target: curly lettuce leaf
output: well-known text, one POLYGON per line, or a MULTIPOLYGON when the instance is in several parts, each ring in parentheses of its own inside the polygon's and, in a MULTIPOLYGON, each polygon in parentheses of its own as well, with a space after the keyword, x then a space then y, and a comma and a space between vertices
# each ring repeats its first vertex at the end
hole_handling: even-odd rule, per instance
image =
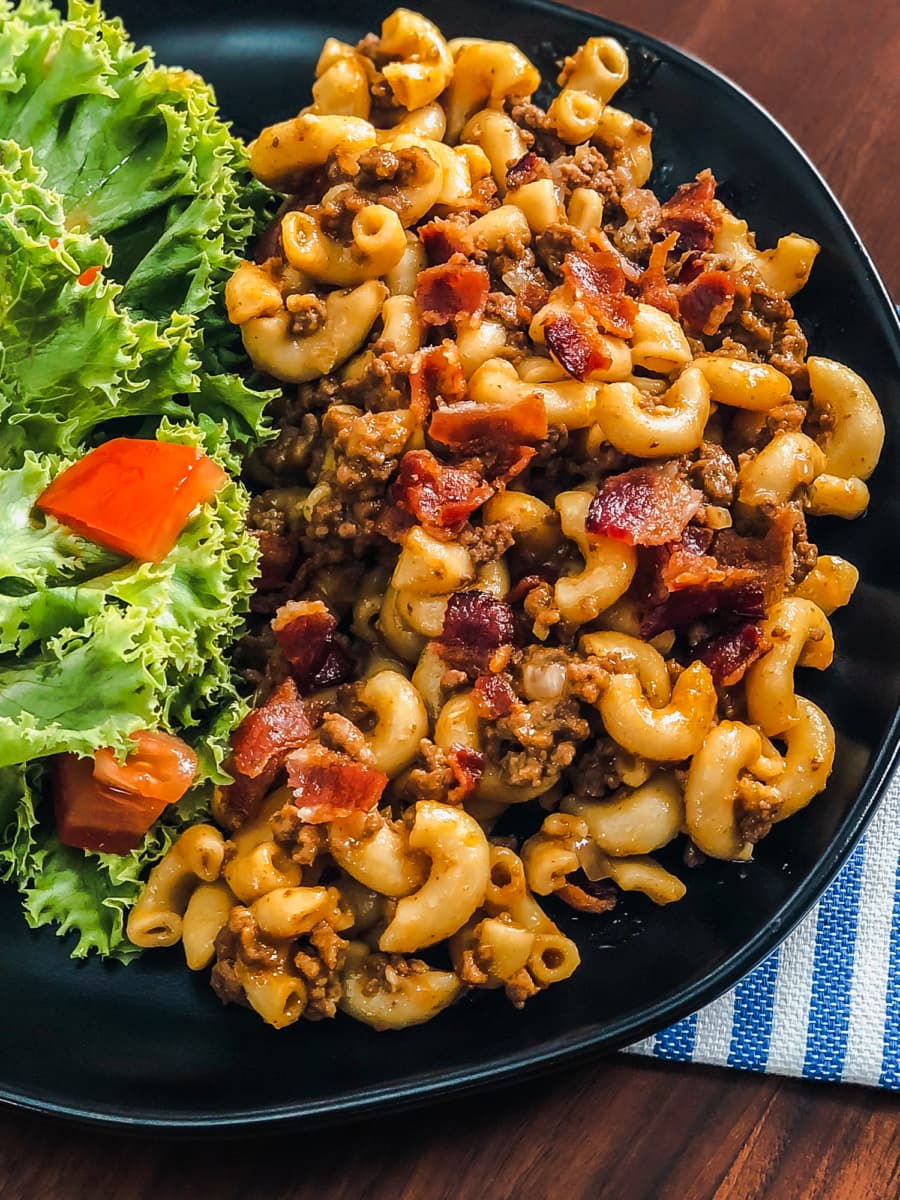
POLYGON ((245 529, 247 494, 232 482, 190 522, 162 564, 135 564, 85 541, 33 509, 34 499, 58 471, 123 420, 128 431, 201 445, 233 473, 239 468, 227 440, 269 436, 261 414, 271 396, 245 376, 239 336, 223 314, 223 285, 266 218, 267 196, 248 174, 246 150, 219 119, 212 91, 193 73, 156 66, 149 51, 133 46, 120 21, 106 19, 97 3, 71 0, 65 18, 46 0, 0 1, 0 473, 0 875, 20 887, 27 921, 73 934, 76 957, 93 951, 127 960, 137 951, 124 940, 124 915, 139 893, 142 878, 187 821, 205 809, 213 782, 228 781, 222 767, 230 733, 246 710, 228 663, 228 650, 241 628, 258 562, 255 542, 245 529), (129 733, 146 726, 167 728, 192 744, 199 755, 198 785, 149 832, 141 848, 127 857, 87 854, 59 845, 47 807, 47 757, 60 751, 90 754, 101 744, 126 752, 129 733))
MULTIPOLYGON (((125 960, 137 952, 124 938, 124 916, 139 894, 142 879, 184 825, 206 809, 213 784, 229 782, 223 767, 231 731, 247 711, 228 660, 228 648, 241 631, 258 565, 257 542, 246 529, 247 494, 239 482, 230 481, 189 521, 171 553, 160 563, 138 563, 94 547, 33 509, 33 500, 67 461, 31 454, 20 469, 0 471, 0 493, 11 513, 16 545, 0 549, 0 560, 10 564, 12 549, 26 567, 11 595, 0 589, 0 878, 13 880, 22 892, 25 917, 32 926, 55 924, 59 933, 77 933, 72 952, 78 957, 93 951, 125 960), (89 755, 103 745, 125 753, 130 733, 143 728, 163 728, 185 739, 199 755, 195 788, 149 832, 141 847, 127 856, 89 854, 60 845, 42 794, 46 789, 48 756, 65 751, 89 755)), ((177 425, 164 419, 158 431, 159 438, 201 447, 230 472, 238 467, 222 426, 203 417, 196 426, 177 425)))
MULTIPOLYGON (((220 778, 224 739, 212 745, 205 735, 209 714, 224 707, 231 722, 239 721, 242 710, 227 659, 227 651, 242 627, 257 567, 257 544, 244 527, 248 498, 242 486, 231 479, 188 523, 172 551, 160 563, 141 563, 111 555, 95 557, 89 567, 82 553, 83 542, 64 531, 49 517, 18 522, 21 559, 32 564, 25 594, 0 595, 0 651, 0 710, 0 768, 67 751, 88 755, 101 745, 126 750, 130 734, 142 728, 164 728, 196 744, 204 778, 220 778)), ((63 459, 43 464, 32 454, 21 471, 0 472, 0 483, 11 496, 17 476, 21 489, 15 505, 20 513, 33 503, 48 478, 67 465, 63 459)), ((206 447, 222 460, 222 430, 207 421, 204 428, 162 424, 159 437, 206 447)))
POLYGON ((45 0, 25 0, 15 8, 0 2, 0 254, 0 419, 9 431, 0 444, 0 465, 19 465, 27 448, 73 454, 91 440, 99 424, 112 418, 185 417, 204 412, 226 417, 233 435, 249 439, 263 434, 262 410, 270 396, 236 373, 239 338, 222 313, 222 288, 264 217, 265 193, 249 175, 245 148, 219 119, 212 90, 193 73, 154 66, 149 50, 134 48, 119 21, 104 18, 98 4, 72 0, 66 21, 45 0), (209 383, 227 371, 227 382, 209 383))

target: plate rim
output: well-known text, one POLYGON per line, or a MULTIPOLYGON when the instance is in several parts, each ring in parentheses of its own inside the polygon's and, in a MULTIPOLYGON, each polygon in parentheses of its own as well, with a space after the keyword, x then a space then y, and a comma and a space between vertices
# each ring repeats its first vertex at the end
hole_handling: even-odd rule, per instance
MULTIPOLYGON (((430 1104, 444 1098, 495 1089, 578 1061, 617 1051, 711 1003, 758 965, 796 928, 844 866, 882 800, 893 771, 900 761, 900 710, 898 706, 881 740, 858 794, 842 820, 829 851, 789 898, 753 937, 698 982, 689 983, 656 1000, 638 1019, 625 1018, 578 1030, 477 1064, 444 1071, 432 1077, 426 1072, 406 1077, 402 1082, 337 1093, 326 1098, 232 1111, 171 1114, 150 1108, 97 1107, 28 1094, 0 1084, 0 1107, 42 1114, 96 1128, 166 1136, 211 1137, 282 1130, 289 1126, 321 1127, 361 1119, 387 1104, 393 1112, 423 1100, 430 1104)), ((514 0, 510 8, 541 14, 550 21, 561 11, 608 34, 638 43, 734 95, 774 130, 806 168, 810 180, 833 210, 879 298, 885 335, 900 369, 900 316, 872 257, 839 200, 815 164, 784 126, 742 87, 705 60, 642 30, 556 0, 514 0)))

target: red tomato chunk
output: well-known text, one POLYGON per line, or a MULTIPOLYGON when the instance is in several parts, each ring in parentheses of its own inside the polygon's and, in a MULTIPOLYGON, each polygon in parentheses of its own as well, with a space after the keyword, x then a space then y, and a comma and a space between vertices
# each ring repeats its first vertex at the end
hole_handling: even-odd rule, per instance
POLYGON ((153 440, 118 438, 101 445, 70 466, 51 483, 38 498, 36 506, 87 539, 136 559, 160 562, 173 547, 194 509, 208 501, 226 483, 227 474, 203 453, 192 447, 153 440))

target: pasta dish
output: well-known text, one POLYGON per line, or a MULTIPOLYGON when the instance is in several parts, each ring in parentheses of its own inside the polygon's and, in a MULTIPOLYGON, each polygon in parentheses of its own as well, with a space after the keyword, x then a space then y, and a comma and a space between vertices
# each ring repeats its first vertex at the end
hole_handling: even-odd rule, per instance
POLYGON ((248 524, 261 555, 248 626, 233 660, 254 702, 232 733, 211 808, 174 837, 127 914, 126 937, 141 949, 182 944, 189 969, 209 969, 219 999, 248 1006, 275 1028, 343 1013, 380 1031, 425 1022, 474 989, 501 990, 516 1007, 577 971, 580 951, 561 915, 568 909, 598 921, 628 892, 662 906, 679 901, 706 857, 745 863, 772 827, 810 804, 827 783, 836 748, 828 715, 803 695, 802 669, 826 670, 835 650, 829 615, 852 598, 858 571, 809 540, 807 516, 859 517, 884 438, 879 408, 865 381, 845 365, 810 353, 790 301, 811 275, 819 246, 796 232, 761 250, 744 220, 723 205, 709 169, 665 196, 651 191, 651 128, 614 103, 630 67, 618 41, 594 36, 560 63, 557 93, 545 109, 533 101, 543 81, 525 54, 510 42, 446 38, 424 16, 399 8, 355 47, 330 37, 320 53, 309 107, 259 132, 248 165, 278 210, 228 278, 224 301, 253 369, 279 389, 266 410, 273 429, 244 458, 248 524))

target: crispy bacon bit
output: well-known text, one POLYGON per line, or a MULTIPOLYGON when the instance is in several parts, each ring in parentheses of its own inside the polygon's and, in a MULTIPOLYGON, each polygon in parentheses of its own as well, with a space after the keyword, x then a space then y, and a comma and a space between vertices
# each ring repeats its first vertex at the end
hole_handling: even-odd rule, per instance
POLYGON ((573 252, 567 254, 562 265, 563 274, 578 300, 585 306, 603 330, 623 338, 633 337, 637 305, 633 299, 625 294, 625 275, 620 262, 615 255, 601 251, 595 251, 589 254, 573 252))
POLYGON ((618 264, 628 282, 633 283, 639 283, 642 275, 642 268, 619 250, 602 229, 594 229, 589 235, 589 242, 596 249, 612 257, 618 264))
POLYGON ((275 759, 282 766, 286 754, 305 743, 310 733, 310 724, 293 680, 286 680, 272 694, 264 704, 248 713, 231 736, 232 757, 231 766, 239 773, 253 779, 259 778, 269 770, 275 759))
POLYGON ((466 394, 466 380, 455 343, 445 340, 441 345, 425 348, 415 353, 410 368, 410 407, 424 422, 439 397, 449 403, 463 400, 466 394))
POLYGON ((382 772, 355 761, 347 755, 327 748, 317 743, 296 751, 287 757, 288 784, 292 790, 299 817, 308 823, 317 824, 348 817, 355 813, 368 811, 377 805, 388 782, 388 776, 382 772))
POLYGON ((512 644, 515 637, 515 621, 513 612, 509 605, 484 592, 473 590, 453 593, 447 603, 441 636, 437 641, 437 647, 444 661, 448 666, 475 676, 485 669, 493 652, 502 646, 512 644))
POLYGON ((721 530, 715 537, 711 552, 719 563, 728 568, 750 571, 762 586, 767 609, 784 595, 795 569, 794 540, 798 525, 803 520, 790 505, 784 505, 773 514, 770 526, 764 536, 744 536, 731 529, 721 530))
POLYGON ((709 667, 716 685, 726 687, 735 685, 742 679, 749 666, 764 654, 771 646, 758 624, 748 622, 733 629, 704 641, 696 647, 694 656, 709 667))
POLYGON ((337 620, 322 601, 290 601, 279 608, 271 623, 276 639, 290 667, 292 677, 302 695, 349 677, 350 665, 342 651, 334 643, 337 620))
POLYGON ((259 565, 259 575, 255 585, 259 591, 270 591, 284 586, 292 576, 297 559, 298 547, 295 541, 287 537, 268 531, 252 531, 258 542, 260 554, 259 565))
POLYGON ((697 176, 696 180, 680 186, 670 200, 661 206, 661 226, 668 232, 676 232, 679 236, 679 249, 709 250, 719 221, 713 205, 717 182, 709 170, 705 170, 697 176))
POLYGON ((537 452, 534 447, 524 446, 508 446, 496 455, 496 460, 489 473, 491 482, 495 488, 499 488, 507 484, 524 470, 537 452))
POLYGON ((635 546, 659 546, 677 539, 700 507, 704 495, 689 484, 674 461, 663 465, 640 467, 606 479, 592 501, 585 524, 586 530, 592 534, 605 536, 635 546))
POLYGON ((686 256, 678 272, 677 280, 679 284, 688 284, 693 282, 703 273, 704 267, 704 260, 702 255, 698 253, 691 253, 686 256))
POLYGON ((415 518, 407 512, 394 505, 386 505, 376 517, 374 523, 374 531, 378 534, 395 544, 401 544, 405 533, 416 523, 415 518))
POLYGON ((679 300, 680 315, 691 328, 708 335, 716 333, 732 308, 736 290, 735 281, 727 271, 703 271, 695 280, 680 289, 679 300))
POLYGON ((666 630, 682 628, 702 618, 721 613, 758 619, 766 615, 761 585, 753 581, 741 581, 733 577, 727 577, 721 581, 703 586, 695 585, 673 593, 662 605, 652 610, 642 621, 640 628, 641 636, 651 638, 666 630))
POLYGON ((518 699, 509 676, 504 672, 499 674, 484 673, 479 675, 475 681, 473 689, 473 700, 479 716, 486 720, 495 720, 499 717, 508 715, 518 699))
POLYGON ((484 311, 490 286, 490 279, 486 268, 471 263, 451 261, 447 263, 429 268, 419 274, 416 290, 416 303, 421 319, 425 324, 442 325, 460 318, 479 320, 484 311))
POLYGON ((418 229, 418 235, 425 249, 429 264, 433 266, 447 263, 457 252, 467 256, 472 254, 474 248, 472 240, 465 227, 456 222, 437 218, 418 229))
POLYGON ((455 786, 449 790, 447 798, 450 803, 462 803, 476 788, 482 776, 484 768, 484 756, 479 752, 467 746, 452 744, 447 752, 447 759, 455 781, 455 786))
POLYGON ((231 736, 232 753, 227 768, 235 781, 222 792, 221 817, 230 828, 237 828, 253 815, 282 768, 289 753, 303 745, 309 737, 311 726, 293 680, 286 680, 269 698, 264 705, 251 711, 231 736))
POLYGON ((414 516, 422 525, 443 528, 453 528, 460 525, 493 494, 494 488, 486 482, 477 470, 465 466, 451 467, 441 464, 429 450, 408 451, 401 460, 397 478, 391 489, 391 501, 414 516))
POLYGON ((558 314, 544 326, 544 335, 548 346, 562 367, 576 379, 583 381, 595 370, 602 369, 610 365, 611 359, 600 344, 594 331, 565 314, 558 314))
POLYGON ((539 179, 550 177, 549 165, 545 159, 539 156, 532 151, 527 151, 520 159, 509 166, 506 172, 506 189, 512 190, 539 179))
POLYGON ((654 556, 655 564, 649 608, 642 621, 640 631, 643 637, 652 637, 664 630, 683 627, 700 618, 722 612, 746 618, 758 619, 765 615, 767 590, 762 573, 758 568, 742 567, 720 561, 714 553, 706 553, 712 539, 706 530, 703 537, 689 525, 680 541, 646 552, 654 556))
POLYGON ((543 398, 536 394, 530 394, 506 404, 489 405, 472 402, 457 403, 437 408, 433 414, 428 432, 431 439, 455 449, 469 448, 476 449, 481 446, 496 447, 498 443, 516 445, 543 440, 547 436, 548 424, 543 398))
POLYGON ((332 644, 328 649, 326 656, 310 683, 310 692, 345 682, 350 679, 353 672, 352 664, 348 656, 338 644, 332 644))
POLYGON ((640 279, 640 297, 643 302, 659 309, 677 319, 680 313, 677 295, 666 276, 665 269, 669 253, 674 249, 679 236, 673 233, 663 240, 653 245, 647 267, 640 279))
POLYGON ((567 884, 555 891, 553 895, 577 911, 598 915, 608 912, 616 907, 617 895, 613 886, 594 885, 593 894, 584 888, 574 884, 567 884))
POLYGON ((549 289, 535 280, 531 279, 524 281, 515 293, 517 302, 517 310, 529 324, 536 312, 540 310, 548 302, 550 295, 549 289))

